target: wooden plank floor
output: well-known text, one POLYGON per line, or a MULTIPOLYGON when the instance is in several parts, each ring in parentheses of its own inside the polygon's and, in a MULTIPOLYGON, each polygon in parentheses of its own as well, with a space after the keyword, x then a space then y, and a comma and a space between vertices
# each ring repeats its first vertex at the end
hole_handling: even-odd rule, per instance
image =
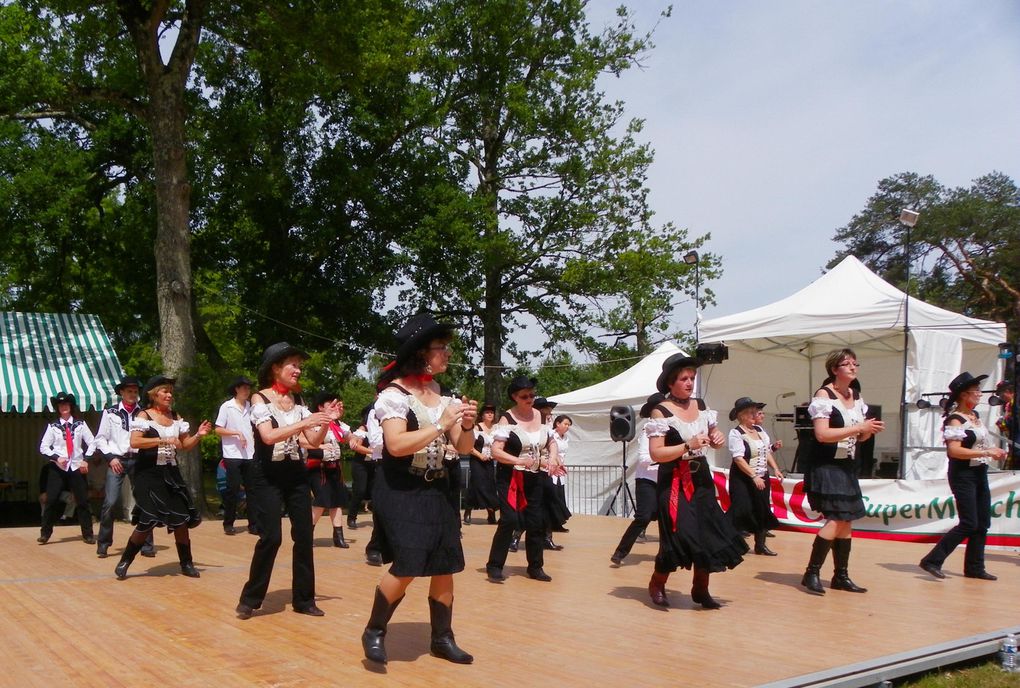
POLYGON ((551 584, 526 579, 524 552, 509 555, 506 584, 487 583, 483 572, 493 527, 477 522, 463 530, 468 569, 457 577, 454 625, 459 644, 476 656, 473 666, 459 666, 428 656, 427 582, 415 582, 391 624, 387 644, 391 662, 385 670, 372 669, 363 661, 360 639, 381 570, 363 563, 368 526, 348 533, 351 550, 329 548, 329 523, 318 524, 316 558, 318 603, 328 616, 314 619, 290 612, 290 554, 284 546, 263 611, 245 622, 233 614, 255 539, 250 535, 223 536, 219 522, 208 522, 192 532, 200 580, 181 577, 171 537, 157 533, 158 558, 137 558, 126 581, 116 581, 112 573, 129 528, 118 523, 115 555, 101 561, 71 526, 58 527, 48 546, 36 545, 37 528, 0 529, 0 619, 5 627, 0 645, 0 686, 306 686, 310 685, 491 686, 535 685, 541 680, 557 686, 654 685, 749 686, 865 660, 1020 624, 1020 555, 990 550, 987 563, 999 582, 982 582, 961 577, 962 550, 948 560, 946 581, 933 581, 915 565, 929 546, 855 539, 851 570, 854 581, 871 589, 865 596, 831 591, 821 599, 805 593, 798 584, 813 536, 782 532, 769 541, 778 558, 750 556, 734 571, 712 577, 712 593, 726 605, 719 612, 696 609, 689 599, 690 572, 674 573, 667 588, 674 607, 664 611, 649 604, 646 588, 656 543, 639 543, 621 568, 607 560, 627 522, 617 518, 577 516, 570 521, 571 532, 556 537, 567 549, 545 555, 551 584))

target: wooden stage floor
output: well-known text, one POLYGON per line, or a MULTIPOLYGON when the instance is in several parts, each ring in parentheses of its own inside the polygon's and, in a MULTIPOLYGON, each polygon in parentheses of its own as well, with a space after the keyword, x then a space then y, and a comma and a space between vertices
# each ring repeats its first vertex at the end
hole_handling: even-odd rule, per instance
POLYGON ((639 543, 621 568, 608 561, 627 520, 577 515, 556 539, 566 549, 545 554, 551 584, 526 578, 524 553, 510 554, 505 584, 487 583, 483 569, 493 528, 478 521, 463 530, 468 569, 456 577, 455 630, 459 644, 476 656, 473 666, 456 666, 428 655, 427 581, 415 581, 391 624, 387 641, 391 663, 382 671, 365 663, 359 641, 381 569, 364 564, 363 549, 371 530, 366 525, 348 534, 351 550, 329 548, 329 525, 323 518, 316 532, 317 593, 325 618, 310 618, 290 611, 290 553, 284 545, 264 609, 245 622, 233 614, 255 539, 247 534, 225 537, 218 522, 207 522, 192 532, 200 580, 181 577, 171 536, 157 533, 158 558, 137 558, 125 582, 112 576, 129 527, 118 523, 112 556, 102 561, 79 539, 77 526, 59 526, 47 546, 36 545, 37 528, 0 529, 0 618, 5 626, 0 647, 0 686, 362 686, 383 685, 416 686, 658 686, 662 685, 751 686, 907 651, 1020 624, 1020 555, 990 550, 987 563, 999 582, 964 579, 961 550, 946 563, 947 580, 936 582, 915 566, 928 545, 855 539, 850 575, 871 591, 863 595, 832 591, 823 597, 810 596, 798 585, 813 537, 784 531, 768 541, 779 557, 750 556, 734 571, 713 576, 711 592, 726 605, 716 612, 695 608, 689 597, 690 572, 676 572, 667 585, 672 609, 652 607, 645 592, 657 543, 639 543))

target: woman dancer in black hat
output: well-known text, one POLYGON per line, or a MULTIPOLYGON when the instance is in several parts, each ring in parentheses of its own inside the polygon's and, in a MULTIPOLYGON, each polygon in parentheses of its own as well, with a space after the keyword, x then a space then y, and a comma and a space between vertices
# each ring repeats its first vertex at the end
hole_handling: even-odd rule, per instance
POLYGON ((473 444, 476 402, 456 399, 432 377, 447 370, 453 327, 436 322, 430 314, 415 314, 395 336, 399 344, 396 360, 387 368, 379 384, 381 390, 374 409, 383 431, 383 454, 373 494, 373 517, 380 533, 377 542, 384 562, 392 564, 376 588, 371 616, 361 638, 365 655, 371 662, 387 663, 384 641, 389 620, 415 577, 430 577, 428 600, 432 630, 430 648, 432 654, 456 663, 472 663, 473 657, 457 646, 452 629, 453 575, 463 570, 465 563, 460 537, 459 499, 460 471, 458 454, 468 454, 473 444), (453 445, 456 452, 447 452, 448 443, 453 445))
POLYGON ((489 524, 496 524, 495 510, 499 508, 499 501, 496 491, 494 464, 491 452, 496 415, 496 408, 492 405, 484 405, 479 414, 479 421, 474 430, 475 440, 470 456, 469 467, 469 484, 464 499, 464 510, 463 521, 465 525, 470 525, 471 513, 472 509, 486 509, 489 524))
POLYGON ((165 526, 174 536, 182 573, 186 576, 196 578, 200 575, 193 562, 189 530, 201 524, 201 517, 192 500, 186 483, 178 467, 178 451, 194 449, 201 437, 212 431, 212 424, 207 420, 203 420, 194 434, 189 434, 190 424, 179 417, 172 409, 175 379, 160 375, 150 378, 143 390, 144 409, 132 422, 131 447, 138 451, 132 487, 135 505, 132 511, 132 523, 136 526, 114 571, 119 580, 125 579, 130 565, 153 529, 165 526))
POLYGON ((333 546, 346 549, 350 548, 344 537, 342 507, 348 506, 349 494, 342 475, 342 447, 351 441, 351 428, 340 420, 343 414, 343 403, 337 394, 329 392, 320 392, 313 400, 312 408, 325 413, 330 402, 335 402, 339 415, 336 420, 331 421, 320 446, 308 450, 307 468, 309 485, 313 494, 312 509, 312 525, 313 531, 322 514, 328 511, 333 530, 333 546))
POLYGON ((964 573, 966 577, 987 580, 998 579, 985 570, 984 550, 987 534, 990 525, 991 499, 987 475, 989 462, 1003 460, 1007 455, 1007 451, 994 445, 985 427, 974 409, 981 399, 980 384, 988 375, 973 376, 966 370, 949 383, 950 394, 944 416, 943 435, 949 460, 948 479, 959 515, 959 523, 946 533, 920 563, 921 568, 936 578, 945 579, 941 569, 945 560, 963 540, 967 540, 964 561, 964 573))
POLYGON ((852 521, 865 516, 865 510, 854 458, 856 446, 884 429, 883 421, 866 418, 867 406, 860 397, 857 377, 859 366, 855 352, 844 347, 827 355, 825 366, 828 376, 807 409, 813 421, 815 441, 805 469, 804 486, 811 508, 822 513, 826 520, 814 540, 808 566, 802 579, 802 585, 814 594, 825 594, 818 574, 831 548, 835 568, 830 588, 863 594, 866 589, 856 585, 848 576, 848 565, 851 549, 852 521))
POLYGON ((771 440, 763 427, 754 422, 758 412, 767 404, 755 402, 747 396, 736 401, 728 416, 731 421, 737 421, 737 426, 730 431, 728 438, 728 448, 733 460, 729 475, 730 508, 727 514, 731 522, 737 530, 754 533, 754 553, 758 555, 777 556, 766 544, 767 531, 780 525, 772 511, 769 468, 773 468, 778 478, 782 477, 771 450, 771 440))
POLYGON ((260 535, 254 549, 248 581, 244 585, 236 611, 239 618, 246 619, 261 606, 267 592, 277 552, 282 544, 282 514, 285 507, 290 520, 293 545, 292 607, 295 612, 312 616, 323 616, 324 612, 315 605, 315 586, 311 502, 304 460, 300 446, 301 436, 310 446, 318 446, 338 412, 336 405, 326 402, 325 410, 312 413, 302 402, 299 383, 302 362, 308 358, 307 354, 285 342, 270 345, 264 352, 258 374, 258 383, 263 389, 253 395, 251 416, 255 429, 255 475, 249 499, 256 501, 259 517, 260 535))
POLYGON ((693 568, 691 599, 706 609, 718 609, 721 605, 709 593, 709 574, 738 566, 749 547, 729 522, 718 503, 710 466, 702 452, 705 447, 719 448, 726 442, 716 423, 716 412, 708 409, 702 401, 693 396, 698 361, 681 353, 668 357, 655 386, 668 397, 652 410, 645 431, 649 438, 649 450, 652 460, 658 462, 658 503, 660 544, 648 590, 653 603, 660 606, 669 606, 665 591, 668 576, 678 568, 693 568))
POLYGON ((51 399, 52 407, 59 417, 47 426, 40 441, 39 452, 50 461, 49 470, 42 473, 46 478, 46 482, 40 485, 40 490, 45 492, 47 497, 42 516, 42 526, 37 542, 45 545, 50 538, 58 516, 57 509, 61 492, 68 491, 73 494, 76 504, 76 513, 81 529, 82 540, 87 544, 95 544, 92 520, 88 506, 86 477, 89 467, 85 455, 85 444, 91 452, 95 440, 93 434, 84 421, 73 417, 77 401, 72 393, 61 392, 51 399))
POLYGON ((541 422, 540 413, 533 408, 537 379, 517 376, 508 385, 508 395, 515 405, 504 414, 493 436, 492 455, 497 461, 497 492, 500 498, 500 517, 494 534, 486 567, 487 577, 496 582, 505 580, 503 568, 516 530, 524 528, 526 541, 527 573, 530 578, 548 582, 552 579, 544 570, 545 517, 542 504, 543 483, 539 472, 544 468, 553 472, 558 467, 558 451, 549 427, 541 422))

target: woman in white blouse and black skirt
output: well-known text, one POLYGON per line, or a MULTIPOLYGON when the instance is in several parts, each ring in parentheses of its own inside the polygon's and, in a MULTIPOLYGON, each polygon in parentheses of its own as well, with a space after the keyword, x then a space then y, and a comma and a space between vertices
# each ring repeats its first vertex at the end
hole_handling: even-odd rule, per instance
POLYGON ((991 499, 987 475, 989 462, 1003 460, 1007 455, 1007 451, 997 446, 989 437, 988 430, 974 410, 982 395, 980 384, 988 375, 974 376, 965 371, 952 380, 949 385, 950 393, 946 407, 943 434, 949 460, 948 479, 959 515, 959 523, 946 533, 920 563, 921 568, 936 578, 945 579, 941 569, 945 560, 963 540, 967 540, 964 559, 964 577, 991 581, 998 578, 985 570, 984 550, 987 532, 990 527, 991 499))
POLYGON ((808 566, 802 579, 802 585, 814 594, 821 595, 825 593, 820 580, 820 571, 831 548, 833 553, 834 575, 831 581, 831 589, 857 593, 866 593, 866 588, 858 586, 848 577, 848 564, 851 550, 852 522, 866 514, 858 478, 855 457, 856 445, 884 429, 883 421, 866 418, 867 407, 860 395, 857 380, 859 366, 856 355, 852 350, 845 348, 828 353, 825 364, 828 376, 807 409, 813 421, 815 440, 805 468, 804 486, 811 508, 821 513, 825 519, 814 540, 808 566))
POLYGON ((659 548, 648 590, 653 603, 660 606, 669 606, 664 587, 670 574, 678 568, 693 568, 691 600, 707 609, 717 609, 722 606, 709 593, 709 574, 734 568, 741 563, 748 548, 743 539, 730 523, 718 503, 711 468, 703 452, 706 447, 719 448, 725 444, 725 438, 717 427, 716 412, 707 408, 703 401, 693 396, 698 360, 679 353, 667 358, 655 386, 667 398, 652 409, 645 431, 649 438, 649 454, 659 464, 657 490, 658 502, 659 548))
POLYGON ((194 434, 189 434, 190 426, 172 410, 175 379, 160 375, 149 379, 143 390, 143 411, 131 421, 130 446, 137 450, 132 489, 135 505, 132 511, 132 522, 135 526, 120 560, 115 569, 116 578, 125 579, 129 567, 151 531, 157 527, 165 527, 174 535, 182 573, 186 576, 196 578, 200 575, 193 562, 189 530, 201 524, 201 517, 192 500, 186 483, 178 467, 178 451, 194 449, 201 437, 211 432, 212 424, 203 420, 194 434))
POLYGON ((730 431, 728 438, 728 448, 733 460, 729 475, 730 508, 727 514, 736 529, 754 534, 754 553, 758 555, 777 556, 775 552, 766 546, 767 530, 780 526, 772 510, 769 471, 771 466, 778 478, 782 477, 771 450, 771 440, 763 427, 754 422, 758 413, 766 404, 753 401, 748 397, 740 397, 729 414, 730 421, 737 421, 737 426, 730 431))
POLYGON ((385 665, 387 658, 384 643, 388 622, 416 577, 430 577, 428 600, 432 630, 430 653, 455 663, 470 664, 474 658, 457 646, 452 629, 453 576, 466 566, 460 538, 459 496, 461 477, 458 454, 468 454, 474 442, 476 403, 455 398, 432 377, 447 370, 453 327, 438 323, 429 313, 415 314, 395 336, 399 346, 395 361, 385 370, 374 409, 383 431, 383 453, 372 498, 373 516, 379 531, 378 546, 384 562, 392 564, 377 586, 371 615, 362 637, 366 659, 385 665))
POLYGON ((247 619, 261 606, 267 593, 276 556, 282 542, 282 515, 285 508, 290 521, 293 550, 292 606, 294 612, 314 616, 325 616, 315 603, 315 587, 311 499, 300 436, 311 446, 320 446, 331 421, 338 419, 339 412, 336 403, 326 402, 323 410, 313 413, 302 403, 299 381, 302 363, 308 355, 285 342, 270 345, 264 352, 258 373, 258 382, 262 389, 252 395, 251 419, 255 427, 255 476, 248 500, 255 500, 260 518, 261 533, 254 549, 248 580, 244 585, 236 611, 239 618, 247 619))
POLYGON ((464 525, 471 525, 471 510, 476 509, 485 509, 487 513, 487 523, 496 524, 495 511, 500 507, 496 491, 494 465, 491 449, 495 427, 496 413, 495 406, 486 404, 480 411, 480 419, 474 430, 475 440, 470 456, 468 488, 464 497, 464 525))

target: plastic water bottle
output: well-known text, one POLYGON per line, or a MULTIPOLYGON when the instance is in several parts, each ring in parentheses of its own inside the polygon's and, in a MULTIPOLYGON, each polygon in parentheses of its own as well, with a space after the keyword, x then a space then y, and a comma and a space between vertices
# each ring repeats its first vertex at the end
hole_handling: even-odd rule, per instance
POLYGON ((1011 633, 1002 640, 1001 659, 1001 665, 1003 670, 1010 673, 1015 673, 1020 671, 1017 660, 1017 636, 1011 633))

